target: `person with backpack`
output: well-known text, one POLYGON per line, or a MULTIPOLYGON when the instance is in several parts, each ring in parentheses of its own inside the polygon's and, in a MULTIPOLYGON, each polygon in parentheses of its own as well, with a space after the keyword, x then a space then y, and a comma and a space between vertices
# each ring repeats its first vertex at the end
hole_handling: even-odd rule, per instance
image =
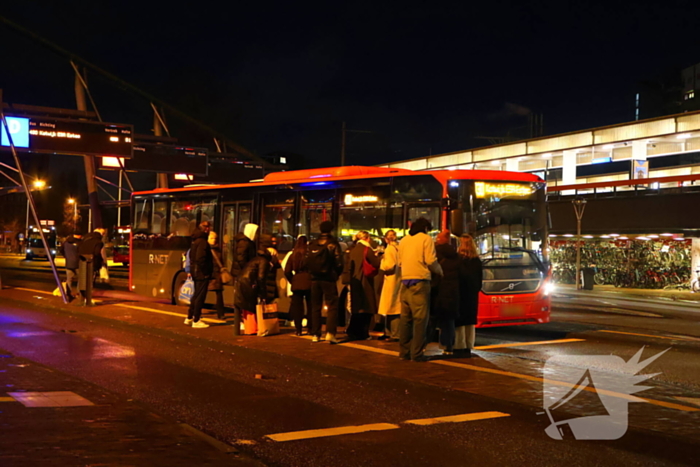
POLYGON ((70 235, 62 244, 60 250, 61 255, 65 257, 66 281, 66 293, 70 298, 74 298, 74 290, 77 292, 77 286, 75 290, 73 284, 74 280, 77 284, 77 276, 80 261, 78 251, 79 247, 78 245, 80 240, 74 235, 70 235))
POLYGON ((320 225, 321 235, 308 246, 306 255, 305 266, 311 276, 311 326, 312 342, 319 342, 321 337, 322 323, 322 310, 325 302, 327 308, 326 340, 333 345, 338 342, 335 336, 337 331, 339 296, 336 282, 343 269, 343 257, 339 243, 331 233, 334 227, 331 221, 323 221, 320 225))
POLYGON ((344 276, 349 283, 350 304, 351 314, 350 323, 346 331, 349 340, 366 340, 370 338, 369 330, 373 315, 377 313, 377 304, 375 288, 375 280, 382 260, 373 250, 370 243, 370 235, 365 231, 360 231, 357 236, 357 243, 348 256, 346 267, 347 272, 344 276))
POLYGON ((214 268, 214 262, 210 246, 208 242, 208 236, 211 229, 211 224, 207 221, 203 221, 191 236, 193 240, 189 254, 191 275, 195 284, 194 291, 188 310, 188 315, 184 322, 185 325, 190 325, 194 328, 207 328, 210 326, 201 320, 202 309, 206 298, 209 283, 212 277, 214 268))
POLYGON ((294 248, 285 260, 284 270, 286 279, 290 285, 291 293, 291 300, 290 313, 294 321, 297 336, 301 336, 303 320, 305 313, 305 303, 307 310, 311 310, 310 298, 311 296, 311 277, 304 263, 308 248, 306 236, 301 235, 297 240, 294 248))
POLYGON ((243 232, 239 232, 233 239, 233 259, 231 267, 231 273, 234 278, 238 277, 248 262, 256 257, 257 251, 255 241, 258 229, 258 225, 251 223, 245 225, 243 232))

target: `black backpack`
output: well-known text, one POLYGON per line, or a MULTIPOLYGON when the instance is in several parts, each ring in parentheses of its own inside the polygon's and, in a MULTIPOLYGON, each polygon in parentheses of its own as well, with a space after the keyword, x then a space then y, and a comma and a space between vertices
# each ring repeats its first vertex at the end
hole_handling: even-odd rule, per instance
POLYGON ((329 245, 327 241, 324 245, 317 242, 313 242, 307 249, 307 253, 305 261, 305 266, 312 275, 322 275, 330 273, 332 266, 331 267, 332 261, 331 252, 328 247, 329 245))

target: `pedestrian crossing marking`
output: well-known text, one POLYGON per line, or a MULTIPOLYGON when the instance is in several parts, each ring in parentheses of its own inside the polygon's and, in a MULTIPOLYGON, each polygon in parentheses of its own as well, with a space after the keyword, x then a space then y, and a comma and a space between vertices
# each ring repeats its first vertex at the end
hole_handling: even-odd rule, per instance
POLYGON ((558 344, 576 342, 582 342, 586 339, 570 338, 572 339, 564 339, 544 341, 524 342, 519 342, 493 345, 479 346, 474 347, 475 350, 487 350, 500 348, 515 347, 526 346, 541 345, 558 344))
POLYGON ((278 442, 292 441, 299 440, 335 436, 368 432, 373 431, 383 431, 397 429, 401 427, 399 425, 387 423, 372 424, 331 428, 310 430, 282 433, 267 435, 265 437, 278 442))
POLYGON ((505 413, 493 411, 485 412, 465 414, 450 416, 430 418, 424 419, 408 420, 402 423, 408 424, 425 426, 442 423, 452 423, 483 420, 504 417, 508 417, 511 415, 505 413))

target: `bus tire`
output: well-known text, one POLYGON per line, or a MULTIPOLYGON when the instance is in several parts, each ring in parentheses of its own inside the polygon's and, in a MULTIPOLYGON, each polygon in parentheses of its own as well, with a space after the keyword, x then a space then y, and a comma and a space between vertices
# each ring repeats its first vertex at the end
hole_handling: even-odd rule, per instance
POLYGON ((179 293, 182 286, 187 278, 187 273, 183 270, 179 270, 174 276, 172 284, 171 305, 187 306, 188 304, 179 300, 179 293))

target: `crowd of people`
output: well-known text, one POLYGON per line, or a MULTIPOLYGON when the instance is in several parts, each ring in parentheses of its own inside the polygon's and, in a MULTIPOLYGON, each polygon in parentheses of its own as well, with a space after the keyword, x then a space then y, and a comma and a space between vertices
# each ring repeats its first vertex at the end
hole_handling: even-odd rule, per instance
POLYGON ((342 243, 333 235, 334 225, 328 221, 320 223, 320 235, 310 243, 304 234, 298 238, 293 249, 280 262, 273 237, 258 239, 258 225, 248 223, 233 240, 230 272, 224 267, 218 240, 208 221, 202 222, 192 235, 193 240, 190 252, 190 273, 195 285, 185 324, 197 328, 209 327, 201 320, 203 304, 208 291, 216 292, 216 310, 219 318, 224 319, 223 283, 234 282, 234 306, 244 317, 255 312, 257 304, 275 302, 279 294, 276 278, 278 269, 283 269, 287 284, 286 291, 291 300, 290 316, 298 336, 304 334, 304 322, 313 342, 335 343, 371 339, 370 332, 377 321, 375 315, 383 316, 384 335, 379 339, 399 343, 400 359, 419 362, 428 360, 424 350, 439 330, 439 342, 444 355, 470 356, 474 346, 478 309, 478 297, 482 282, 482 267, 473 237, 465 234, 456 239, 448 230, 441 231, 434 242, 428 233, 433 229, 428 220, 421 218, 413 222, 408 234, 399 242, 395 231, 389 230, 381 242, 373 240, 367 231, 358 231, 352 242, 342 243), (342 341, 338 336, 339 317, 350 316, 342 341), (326 313, 325 334, 322 321, 324 309, 326 313))

